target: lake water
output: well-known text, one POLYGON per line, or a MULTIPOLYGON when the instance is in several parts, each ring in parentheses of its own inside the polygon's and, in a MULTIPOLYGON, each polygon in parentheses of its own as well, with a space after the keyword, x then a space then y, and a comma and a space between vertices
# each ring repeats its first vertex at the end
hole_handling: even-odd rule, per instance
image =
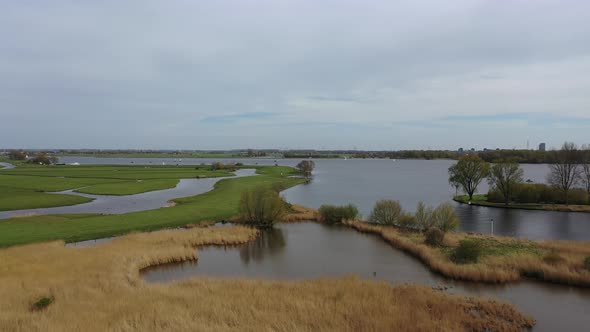
POLYGON ((524 313, 532 315, 538 321, 534 331, 583 331, 590 325, 590 290, 536 282, 524 282, 500 286, 469 282, 460 282, 447 279, 433 273, 416 259, 394 248, 375 235, 364 234, 345 227, 330 226, 313 223, 280 224, 274 229, 264 233, 254 241, 242 246, 230 247, 211 246, 198 249, 198 262, 188 262, 159 265, 142 270, 141 275, 147 282, 167 282, 201 275, 220 277, 241 277, 279 279, 298 279, 355 274, 364 278, 385 280, 395 284, 404 283, 415 283, 435 286, 442 285, 449 287, 449 293, 498 299, 515 304, 524 313))
MULTIPOLYGON (((284 192, 284 197, 290 202, 316 208, 323 204, 355 204, 364 216, 368 216, 373 205, 377 200, 388 198, 399 200, 406 210, 414 210, 419 200, 431 205, 450 202, 455 190, 448 184, 448 167, 455 161, 445 160, 403 160, 375 159, 317 159, 312 181, 308 184, 296 186, 284 192)), ((576 213, 502 209, 470 206, 453 202, 461 221, 460 228, 465 231, 484 233, 491 233, 491 220, 494 220, 494 234, 535 239, 547 239, 590 240, 590 213, 576 213)), ((64 157, 59 160, 67 163, 78 162, 82 164, 170 164, 197 165, 203 163, 209 164, 218 161, 225 163, 240 162, 244 164, 275 165, 295 166, 300 159, 184 159, 180 161, 158 158, 114 158, 64 157)), ((524 178, 541 183, 545 182, 549 166, 541 164, 523 164, 524 178)), ((489 187, 484 181, 480 186, 480 192, 485 193, 489 187)))

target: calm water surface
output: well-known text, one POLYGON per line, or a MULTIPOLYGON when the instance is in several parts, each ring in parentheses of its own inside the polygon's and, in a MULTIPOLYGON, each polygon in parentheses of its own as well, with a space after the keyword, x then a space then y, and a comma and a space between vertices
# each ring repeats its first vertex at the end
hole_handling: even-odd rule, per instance
MULTIPOLYGON (((413 210, 419 201, 432 205, 450 201, 455 191, 448 183, 448 167, 455 161, 447 160, 400 160, 378 159, 317 159, 312 183, 294 187, 284 192, 285 198, 290 202, 316 208, 323 204, 356 204, 364 216, 368 216, 373 205, 379 199, 392 198, 400 201, 406 209, 413 210)), ((470 206, 454 203, 460 217, 462 230, 467 231, 485 233, 491 233, 491 220, 494 219, 494 234, 523 237, 534 239, 551 239, 590 240, 590 214, 575 213, 500 209, 470 206)), ((226 163, 240 162, 246 164, 295 166, 300 159, 178 159, 146 158, 104 158, 82 157, 62 157, 60 161, 68 163, 77 162, 84 164, 169 164, 195 165, 219 161, 226 163)), ((524 177, 535 182, 544 183, 548 172, 548 166, 543 164, 523 164, 524 177)), ((480 192, 485 193, 488 188, 484 180, 480 187, 480 192)))
POLYGON ((329 226, 312 223, 300 223, 298 224, 282 224, 275 229, 262 234, 258 239, 242 246, 234 247, 205 247, 198 250, 199 262, 188 262, 155 266, 141 271, 142 277, 149 282, 166 282, 201 275, 221 277, 244 277, 278 279, 300 279, 327 276, 341 276, 355 274, 361 277, 385 280, 396 284, 409 282, 435 286, 440 285, 448 286, 450 293, 498 299, 515 304, 522 312, 532 315, 538 321, 534 331, 584 331, 590 324, 590 290, 533 282, 525 282, 501 286, 452 281, 434 274, 417 260, 393 248, 375 235, 363 234, 345 227, 329 226))

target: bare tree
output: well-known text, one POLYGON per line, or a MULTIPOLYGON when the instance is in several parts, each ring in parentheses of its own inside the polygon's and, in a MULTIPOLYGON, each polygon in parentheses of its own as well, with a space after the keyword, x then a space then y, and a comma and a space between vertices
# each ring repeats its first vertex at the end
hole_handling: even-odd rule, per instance
POLYGON ((449 182, 454 186, 460 186, 469 197, 470 202, 471 201, 475 192, 477 191, 477 187, 482 180, 488 176, 489 172, 489 164, 476 155, 472 154, 467 154, 469 155, 462 156, 457 163, 453 164, 448 170, 449 174, 449 182))
POLYGON ((523 177, 524 173, 519 164, 513 161, 507 161, 494 164, 491 169, 488 179, 488 183, 490 186, 495 188, 502 193, 506 205, 508 205, 512 196, 514 190, 517 185, 523 182, 523 177))
POLYGON ((314 161, 310 160, 304 160, 299 163, 296 166, 303 174, 306 177, 310 177, 314 168, 315 168, 315 164, 314 161))
POLYGON ((590 145, 583 145, 582 148, 582 152, 581 179, 583 184, 584 184, 588 194, 590 195, 590 145))
POLYGON ((564 194, 566 206, 569 202, 569 192, 579 181, 581 174, 582 167, 580 167, 580 152, 574 143, 570 142, 565 142, 562 147, 562 148, 557 154, 556 161, 552 164, 549 165, 550 171, 548 178, 548 183, 560 189, 564 194))

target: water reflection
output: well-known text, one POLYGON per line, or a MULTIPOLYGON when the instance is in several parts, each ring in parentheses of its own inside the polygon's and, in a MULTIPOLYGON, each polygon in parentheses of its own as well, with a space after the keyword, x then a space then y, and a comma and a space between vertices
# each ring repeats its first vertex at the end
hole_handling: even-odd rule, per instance
POLYGON ((430 285, 446 285, 451 293, 500 299, 514 304, 525 313, 533 315, 538 322, 535 331, 552 331, 563 330, 567 331, 584 330, 590 323, 590 316, 586 313, 590 305, 590 290, 536 282, 525 282, 502 285, 494 285, 471 282, 464 282, 449 280, 433 273, 417 260, 393 248, 377 236, 357 232, 345 227, 329 226, 312 223, 278 225, 275 231, 265 233, 257 240, 247 245, 236 247, 207 247, 198 249, 199 261, 193 262, 156 266, 141 271, 142 277, 149 282, 165 282, 183 279, 200 275, 222 277, 240 277, 282 279, 294 279, 315 278, 325 276, 342 276, 354 273, 360 277, 383 280, 396 284, 409 282, 430 285))
POLYGON ((241 259, 244 264, 248 264, 252 261, 256 262, 260 262, 268 256, 273 256, 280 255, 286 245, 286 239, 281 229, 277 228, 273 228, 262 231, 258 238, 254 241, 252 241, 245 245, 239 250, 241 259))

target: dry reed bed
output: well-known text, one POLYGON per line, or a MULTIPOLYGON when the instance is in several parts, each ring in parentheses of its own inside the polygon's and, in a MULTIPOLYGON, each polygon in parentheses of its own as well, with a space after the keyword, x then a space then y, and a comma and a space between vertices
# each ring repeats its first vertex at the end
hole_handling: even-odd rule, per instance
POLYGON ((300 281, 275 281, 197 278, 183 282, 167 284, 148 284, 139 278, 138 270, 148 265, 197 258, 193 246, 212 244, 239 244, 253 239, 258 232, 249 228, 237 226, 218 228, 195 228, 126 235, 97 246, 79 248, 65 247, 63 241, 18 246, 0 250, 0 329, 8 331, 157 331, 165 330, 182 331, 227 331, 232 330, 255 331, 300 331, 335 330, 340 331, 377 330, 422 331, 492 330, 505 331, 519 330, 533 325, 533 320, 518 313, 512 305, 448 295, 423 286, 405 285, 393 287, 386 283, 359 279, 354 277, 300 281), (31 305, 41 297, 54 297, 54 302, 48 308, 38 311, 31 310, 31 305))
MULTIPOLYGON (((441 250, 416 241, 417 234, 413 232, 401 231, 393 227, 378 226, 359 221, 348 221, 343 223, 361 232, 377 234, 393 246, 409 253, 423 261, 430 269, 447 277, 463 280, 494 283, 503 283, 521 280, 526 276, 549 282, 585 287, 590 287, 590 272, 584 269, 582 263, 585 257, 590 255, 590 243, 575 241, 543 241, 539 242, 522 240, 508 237, 492 237, 496 241, 507 243, 534 243, 540 249, 557 253, 563 260, 552 265, 544 261, 540 256, 530 253, 524 253, 505 255, 494 255, 484 256, 477 264, 455 264, 441 250)), ((459 241, 467 237, 474 238, 489 239, 489 236, 481 235, 458 233, 448 233, 445 238, 445 247, 456 247, 459 241)))
POLYGON ((293 222, 308 221, 319 221, 319 214, 317 210, 312 208, 305 207, 300 205, 292 204, 291 207, 291 211, 288 215, 283 218, 282 222, 289 223, 293 222))

